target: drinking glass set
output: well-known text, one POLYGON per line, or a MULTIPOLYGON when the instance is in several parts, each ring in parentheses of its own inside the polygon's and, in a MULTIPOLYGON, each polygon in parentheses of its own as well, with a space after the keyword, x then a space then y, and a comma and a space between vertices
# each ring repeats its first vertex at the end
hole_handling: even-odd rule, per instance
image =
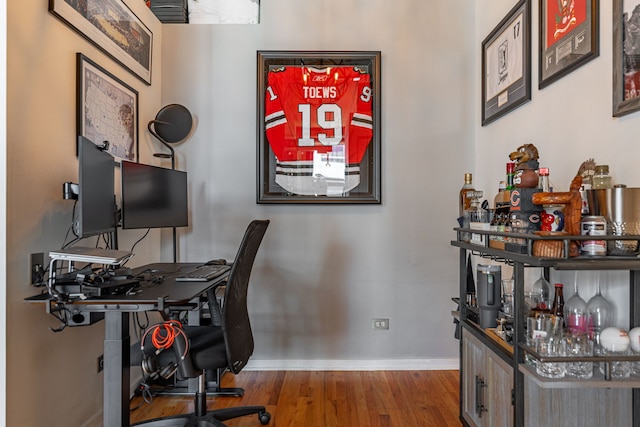
MULTIPOLYGON (((587 379, 592 378, 595 366, 607 378, 627 378, 633 375, 640 376, 640 361, 633 360, 640 357, 640 328, 634 328, 628 333, 621 329, 612 327, 614 316, 614 307, 602 294, 599 281, 596 294, 587 302, 578 294, 577 271, 573 295, 566 301, 562 317, 535 310, 533 317, 527 317, 526 344, 542 358, 572 358, 564 363, 556 360, 542 362, 527 352, 525 357, 526 363, 535 366, 537 374, 543 377, 554 379, 568 377, 587 379), (607 361, 593 361, 593 356, 608 357, 607 361)), ((540 295, 530 296, 539 302, 540 295)), ((550 306, 548 300, 543 299, 543 304, 550 306)), ((534 291, 541 288, 539 282, 534 291)), ((546 280, 542 275, 539 281, 546 280)))

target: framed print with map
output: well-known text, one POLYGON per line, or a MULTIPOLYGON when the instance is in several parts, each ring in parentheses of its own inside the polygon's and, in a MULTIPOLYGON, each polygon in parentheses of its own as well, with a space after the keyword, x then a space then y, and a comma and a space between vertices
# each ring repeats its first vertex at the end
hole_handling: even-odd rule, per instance
POLYGON ((531 99, 531 49, 530 0, 520 0, 482 42, 482 126, 488 124, 525 103, 531 99))
POLYGON ((542 89, 595 58, 599 56, 599 32, 598 28, 599 16, 599 0, 573 0, 569 2, 561 0, 540 0, 539 27, 539 89, 542 89))
POLYGON ((117 161, 122 160, 138 161, 138 92, 99 66, 81 53, 77 53, 77 133, 92 141, 97 145, 102 145, 108 142, 107 150, 117 161))
POLYGON ((153 34, 147 27, 131 10, 123 0, 49 0, 49 11, 119 63, 148 85, 151 85, 151 61, 153 34))
POLYGON ((381 52, 365 52, 257 51, 257 203, 364 204, 381 204, 380 69, 381 52))
POLYGON ((640 0, 613 0, 613 117, 619 117, 640 110, 640 0))

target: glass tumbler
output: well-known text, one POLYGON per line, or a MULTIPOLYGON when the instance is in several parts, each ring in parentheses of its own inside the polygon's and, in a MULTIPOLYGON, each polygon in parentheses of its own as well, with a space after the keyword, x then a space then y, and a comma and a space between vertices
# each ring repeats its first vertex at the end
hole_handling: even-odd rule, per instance
POLYGON ((607 365, 609 365, 610 373, 612 379, 616 379, 629 378, 632 370, 632 362, 615 360, 616 356, 626 356, 631 355, 630 350, 620 351, 612 351, 603 348, 600 355, 605 356, 609 356, 614 358, 612 361, 604 362, 599 363, 599 372, 606 377, 606 373, 607 365))
MULTIPOLYGON (((542 357, 566 357, 566 341, 562 338, 555 336, 551 336, 546 338, 541 338, 536 341, 536 347, 538 354, 542 357)), ((538 375, 548 378, 556 379, 565 377, 566 371, 566 362, 543 362, 539 361, 536 367, 536 371, 538 375)))
MULTIPOLYGON (((582 334, 574 334, 568 335, 563 338, 566 346, 566 353, 567 357, 589 357, 593 356, 594 344, 592 340, 590 340, 586 333, 582 334)), ((588 379, 593 376, 593 362, 587 361, 568 361, 566 364, 566 375, 575 378, 588 379)))

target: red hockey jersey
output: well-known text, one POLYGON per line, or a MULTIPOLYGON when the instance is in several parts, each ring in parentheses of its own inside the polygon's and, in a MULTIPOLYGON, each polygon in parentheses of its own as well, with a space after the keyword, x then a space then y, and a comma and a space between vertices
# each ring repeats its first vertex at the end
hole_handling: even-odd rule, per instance
POLYGON ((372 117, 372 94, 369 75, 358 67, 342 66, 321 69, 297 66, 275 68, 268 73, 268 85, 265 96, 265 126, 267 139, 276 157, 276 182, 289 192, 306 195, 340 195, 356 187, 359 183, 359 165, 370 142, 373 134, 372 117))

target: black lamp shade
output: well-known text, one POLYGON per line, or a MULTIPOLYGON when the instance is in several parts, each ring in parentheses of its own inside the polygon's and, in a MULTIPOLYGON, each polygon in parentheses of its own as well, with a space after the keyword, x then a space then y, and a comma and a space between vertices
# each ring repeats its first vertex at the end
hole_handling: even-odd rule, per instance
POLYGON ((183 140, 187 137, 191 130, 193 122, 191 114, 187 108, 178 104, 169 104, 161 109, 157 114, 156 119, 152 122, 157 135, 167 143, 176 143, 183 140))

